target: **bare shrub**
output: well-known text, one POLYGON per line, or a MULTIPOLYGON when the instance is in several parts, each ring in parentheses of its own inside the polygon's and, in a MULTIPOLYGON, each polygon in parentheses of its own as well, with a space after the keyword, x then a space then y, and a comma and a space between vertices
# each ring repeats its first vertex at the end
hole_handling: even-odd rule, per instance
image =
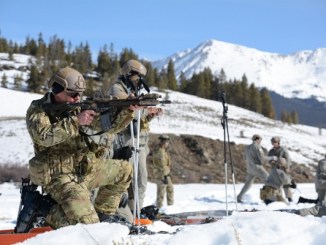
POLYGON ((27 165, 23 166, 18 164, 6 164, 4 165, 0 165, 0 183, 9 182, 21 182, 21 178, 23 177, 27 177, 28 173, 28 167, 27 165))

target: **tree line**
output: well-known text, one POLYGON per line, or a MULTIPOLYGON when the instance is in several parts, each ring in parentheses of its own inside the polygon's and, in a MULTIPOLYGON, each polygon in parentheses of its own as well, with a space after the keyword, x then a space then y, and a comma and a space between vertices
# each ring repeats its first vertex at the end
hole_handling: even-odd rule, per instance
MULTIPOLYGON (((13 54, 26 54, 32 57, 28 63, 30 74, 26 82, 27 86, 25 90, 38 93, 44 93, 47 89, 45 82, 49 79, 51 75, 61 67, 70 66, 81 72, 84 76, 87 82, 87 86, 86 95, 90 95, 96 90, 107 90, 119 74, 120 68, 124 62, 130 59, 136 59, 141 61, 146 67, 148 71, 146 78, 147 85, 157 87, 161 90, 168 89, 185 93, 212 100, 220 101, 222 95, 225 95, 228 103, 262 114, 267 117, 274 119, 276 118, 275 112, 269 92, 266 88, 257 88, 253 83, 249 84, 248 80, 245 73, 240 80, 234 79, 228 79, 226 74, 222 68, 220 72, 216 77, 209 68, 205 68, 202 72, 195 73, 188 79, 182 72, 178 78, 176 78, 173 61, 169 60, 167 67, 161 70, 153 67, 150 62, 142 59, 130 48, 125 48, 119 53, 115 52, 113 43, 101 47, 99 51, 95 62, 92 61, 92 54, 89 44, 86 42, 73 47, 71 42, 66 43, 64 40, 55 35, 49 39, 48 44, 44 41, 42 33, 39 33, 37 40, 28 36, 22 45, 2 37, 0 31, 0 52, 7 53, 10 60, 13 60, 13 54)), ((290 123, 298 123, 298 116, 296 112, 282 112, 281 120, 290 123)), ((14 80, 14 88, 18 90, 23 90, 23 78, 15 75, 14 80)), ((6 87, 7 78, 4 74, 1 80, 1 86, 6 87)))

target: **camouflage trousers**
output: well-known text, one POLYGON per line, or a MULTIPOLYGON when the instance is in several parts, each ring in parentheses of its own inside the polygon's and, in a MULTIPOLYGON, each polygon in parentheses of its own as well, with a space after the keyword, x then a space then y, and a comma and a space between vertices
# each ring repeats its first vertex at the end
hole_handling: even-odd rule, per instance
POLYGON ((75 174, 71 173, 61 174, 56 174, 48 185, 44 186, 44 190, 52 196, 52 198, 58 203, 50 211, 49 215, 45 218, 48 224, 55 228, 82 223, 88 224, 100 222, 97 213, 114 214, 119 204, 122 193, 126 191, 131 181, 132 175, 132 167, 127 161, 119 160, 109 160, 99 159, 93 162, 86 174, 81 178, 75 174), (90 196, 90 190, 94 189, 99 187, 98 193, 93 206, 90 196))
POLYGON ((270 202, 277 201, 281 201, 285 202, 285 200, 282 194, 282 193, 281 189, 274 188, 270 186, 264 186, 262 187, 264 188, 260 189, 260 196, 261 200, 270 202))
POLYGON ((172 181, 170 176, 168 176, 167 181, 168 179, 168 183, 166 184, 164 184, 161 180, 157 181, 157 195, 156 202, 157 208, 161 208, 163 205, 164 199, 166 195, 167 201, 167 205, 173 205, 174 201, 174 190, 172 181))
POLYGON ((321 217, 326 215, 326 207, 320 204, 318 204, 314 206, 313 207, 300 209, 298 210, 300 215, 303 216, 312 215, 317 217, 321 217))

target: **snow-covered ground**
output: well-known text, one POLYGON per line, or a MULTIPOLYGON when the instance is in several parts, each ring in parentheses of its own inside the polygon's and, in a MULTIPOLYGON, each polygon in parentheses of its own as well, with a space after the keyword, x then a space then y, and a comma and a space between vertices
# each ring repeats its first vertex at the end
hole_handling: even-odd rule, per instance
MULTIPOLYGON (((109 224, 78 225, 60 229, 40 235, 23 243, 36 245, 43 244, 142 244, 233 244, 276 244, 281 245, 296 244, 307 244, 318 245, 325 244, 326 230, 326 218, 302 217, 287 213, 270 211, 278 209, 295 209, 312 206, 309 204, 295 204, 300 195, 309 198, 316 198, 314 184, 298 184, 298 188, 294 193, 294 202, 289 204, 281 203, 274 203, 267 206, 259 200, 259 189, 263 184, 257 184, 244 196, 245 204, 238 204, 238 210, 250 210, 254 208, 264 211, 247 213, 237 212, 215 223, 180 227, 182 229, 174 235, 168 234, 129 236, 127 228, 121 225, 109 224)), ((291 155, 294 161, 305 164, 314 164, 324 156, 326 143, 324 136, 320 135, 317 128, 300 125, 288 125, 277 121, 271 120, 250 111, 229 105, 228 110, 228 123, 231 142, 249 144, 252 134, 257 133, 262 135, 264 139, 262 144, 267 150, 271 147, 270 138, 275 135, 281 136, 283 144, 288 146, 291 155), (240 132, 244 132, 244 137, 240 137, 240 132)), ((193 134, 223 140, 223 130, 220 122, 223 111, 221 103, 175 92, 170 92, 167 97, 174 103, 163 107, 165 112, 163 116, 150 122, 152 133, 193 134)), ((33 153, 32 145, 26 129, 24 117, 28 106, 33 99, 41 98, 41 95, 24 93, 0 88, 0 164, 10 163, 27 164, 33 153)), ((168 213, 220 209, 226 209, 227 205, 229 210, 236 210, 233 187, 230 182, 227 187, 227 199, 225 192, 225 185, 219 184, 197 184, 175 185, 175 202, 173 206, 164 206, 161 211, 168 213)), ((0 185, 0 229, 13 228, 15 224, 19 202, 19 189, 12 184, 5 183, 0 185)), ((155 202, 156 188, 154 184, 149 183, 144 205, 149 205, 155 202)), ((163 230, 173 232, 176 228, 161 222, 157 222, 148 229, 156 231, 163 230)), ((242 184, 235 185, 236 194, 241 190, 242 184)))
MULTIPOLYGON (((264 211, 254 212, 237 212, 214 223, 201 225, 175 226, 170 226, 160 221, 155 222, 147 228, 154 231, 166 231, 173 232, 178 228, 182 229, 175 234, 137 235, 129 236, 127 227, 117 224, 108 224, 76 225, 41 234, 22 243, 32 245, 39 245, 76 244, 80 245, 93 244, 106 244, 161 245, 169 244, 173 245, 188 244, 215 245, 226 244, 251 244, 256 245, 260 244, 295 245, 324 245, 326 234, 326 217, 318 218, 310 216, 303 217, 290 213, 271 211, 277 209, 294 209, 312 206, 309 204, 295 204, 299 197, 316 198, 313 184, 299 184, 297 189, 294 193, 295 202, 288 204, 277 202, 266 206, 259 198, 259 189, 262 185, 256 183, 245 196, 246 204, 238 204, 238 210, 250 210, 254 208, 264 211)), ((221 184, 188 184, 184 185, 175 185, 175 202, 173 206, 163 206, 161 212, 172 213, 178 213, 188 211, 198 211, 219 209, 226 210, 225 185, 221 184)), ((19 188, 10 183, 0 184, 0 229, 14 228, 20 199, 19 188)), ((156 192, 156 185, 149 182, 144 205, 150 205, 155 202, 156 192)), ((228 210, 236 210, 233 187, 230 183, 228 187, 228 210)), ((239 184, 235 186, 237 194, 240 190, 242 185, 239 184)))

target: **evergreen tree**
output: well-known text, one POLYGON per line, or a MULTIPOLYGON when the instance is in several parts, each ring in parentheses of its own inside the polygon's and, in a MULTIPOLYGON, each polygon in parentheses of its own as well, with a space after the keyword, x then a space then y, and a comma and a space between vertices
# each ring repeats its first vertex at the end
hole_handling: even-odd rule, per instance
POLYGON ((283 122, 287 122, 288 118, 288 112, 286 110, 282 110, 281 115, 281 121, 283 122))
POLYGON ((257 89, 253 83, 252 83, 249 88, 249 104, 248 109, 258 113, 261 113, 262 111, 262 103, 260 93, 258 89, 257 89))
POLYGON ((1 85, 3 88, 7 88, 8 84, 8 79, 5 73, 3 73, 1 81, 1 85))
POLYGON ((164 91, 163 90, 167 89, 168 82, 167 73, 165 69, 162 69, 160 73, 159 72, 158 81, 158 87, 160 91, 164 91))
POLYGON ((177 81, 175 76, 174 65, 173 61, 170 59, 168 64, 167 71, 168 86, 168 90, 169 89, 176 91, 177 89, 177 81))
POLYGON ((299 119, 298 114, 296 111, 292 111, 290 115, 291 115, 291 120, 293 124, 298 124, 299 123, 299 119))
POLYGON ((30 60, 29 63, 31 63, 30 68, 30 76, 28 80, 27 81, 28 91, 31 92, 37 92, 38 88, 40 87, 39 74, 37 67, 33 64, 32 64, 30 60))
POLYGON ((250 98, 248 84, 248 80, 245 74, 242 77, 241 81, 242 93, 242 100, 243 100, 242 102, 244 107, 247 108, 249 107, 249 102, 250 98))
POLYGON ((262 113, 263 115, 272 119, 275 119, 275 111, 273 106, 272 103, 270 95, 267 89, 266 88, 262 88, 260 94, 261 94, 262 108, 262 113))
POLYGON ((182 72, 181 71, 179 78, 179 85, 180 83, 179 91, 184 92, 185 92, 186 86, 187 88, 188 80, 186 78, 184 73, 182 72))
POLYGON ((22 80, 23 82, 22 76, 15 74, 14 77, 14 89, 19 91, 22 90, 22 80))
POLYGON ((47 48, 45 43, 43 39, 42 33, 39 33, 37 46, 36 57, 45 57, 47 54, 47 48))
POLYGON ((121 51, 120 56, 120 67, 122 67, 125 62, 131 59, 139 60, 138 55, 130 48, 131 49, 125 48, 121 51))

